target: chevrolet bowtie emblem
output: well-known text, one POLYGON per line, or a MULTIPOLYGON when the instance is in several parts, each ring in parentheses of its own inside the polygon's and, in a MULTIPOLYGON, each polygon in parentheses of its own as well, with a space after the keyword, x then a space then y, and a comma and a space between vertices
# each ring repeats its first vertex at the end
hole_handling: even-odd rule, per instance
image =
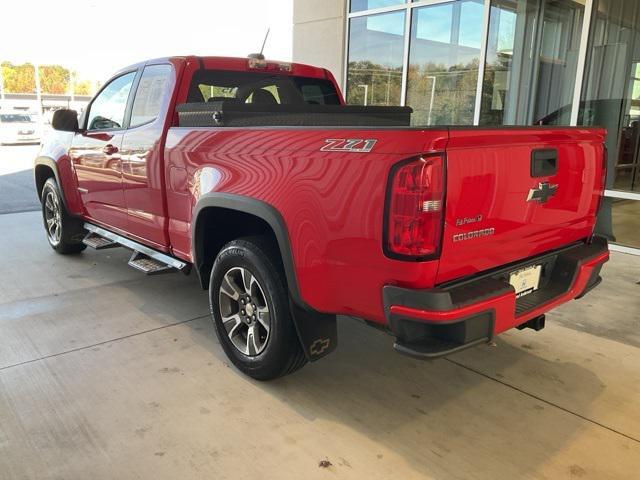
POLYGON ((556 194, 559 185, 550 184, 546 182, 544 183, 539 183, 538 188, 530 189, 528 196, 527 201, 536 201, 539 203, 545 203, 552 197, 556 194))

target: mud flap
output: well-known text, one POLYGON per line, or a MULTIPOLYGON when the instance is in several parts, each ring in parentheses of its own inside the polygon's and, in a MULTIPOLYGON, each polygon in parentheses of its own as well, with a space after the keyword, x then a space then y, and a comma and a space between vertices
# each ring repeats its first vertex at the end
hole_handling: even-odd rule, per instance
POLYGON ((297 333, 307 359, 311 362, 315 361, 327 355, 336 349, 338 337, 337 332, 337 320, 336 316, 303 309, 291 301, 291 310, 297 333))

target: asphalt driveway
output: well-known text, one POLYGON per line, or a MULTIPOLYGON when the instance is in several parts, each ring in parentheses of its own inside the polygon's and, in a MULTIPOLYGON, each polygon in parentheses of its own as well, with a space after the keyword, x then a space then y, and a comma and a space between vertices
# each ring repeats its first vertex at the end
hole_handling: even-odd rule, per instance
POLYGON ((10 146, 0 146, 0 214, 13 213, 38 210, 40 206, 35 190, 32 170, 33 162, 39 150, 39 145, 12 145, 10 146))

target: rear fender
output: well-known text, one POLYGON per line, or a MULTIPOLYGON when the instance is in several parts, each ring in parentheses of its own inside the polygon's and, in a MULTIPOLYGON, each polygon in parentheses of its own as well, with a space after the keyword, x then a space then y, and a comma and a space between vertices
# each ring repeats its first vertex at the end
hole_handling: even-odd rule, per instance
POLYGON ((83 213, 82 203, 75 181, 69 158, 66 155, 57 162, 48 156, 38 156, 34 162, 34 179, 37 194, 39 198, 44 184, 49 177, 53 176, 61 191, 63 204, 68 212, 73 215, 79 215, 83 213))
POLYGON ((195 207, 192 219, 192 258, 200 279, 201 284, 205 289, 208 282, 206 264, 204 256, 204 238, 202 214, 206 209, 212 207, 235 211, 255 216, 264 221, 272 230, 277 242, 287 282, 290 299, 292 316, 300 342, 304 350, 308 360, 313 361, 325 356, 337 347, 337 326, 336 315, 318 312, 304 302, 300 294, 288 232, 285 222, 280 213, 271 205, 259 200, 240 195, 224 193, 212 192, 201 196, 195 207))

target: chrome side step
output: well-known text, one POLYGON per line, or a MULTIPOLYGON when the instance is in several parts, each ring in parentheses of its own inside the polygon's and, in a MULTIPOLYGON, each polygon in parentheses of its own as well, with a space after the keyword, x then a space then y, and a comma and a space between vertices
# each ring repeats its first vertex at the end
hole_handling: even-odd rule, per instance
POLYGON ((162 273, 169 273, 175 271, 189 272, 190 268, 189 264, 163 253, 157 251, 128 238, 122 236, 110 231, 89 223, 85 223, 84 228, 89 232, 83 242, 90 247, 98 249, 110 248, 120 246, 133 250, 132 256, 129 262, 130 266, 139 270, 148 275, 154 275, 162 273))
POLYGON ((155 259, 137 251, 134 251, 128 263, 131 267, 141 271, 147 275, 156 275, 166 273, 170 273, 177 270, 175 268, 165 264, 155 259))
POLYGON ((97 250, 112 248, 121 246, 119 244, 109 239, 96 234, 90 231, 83 239, 83 243, 88 246, 97 250))

